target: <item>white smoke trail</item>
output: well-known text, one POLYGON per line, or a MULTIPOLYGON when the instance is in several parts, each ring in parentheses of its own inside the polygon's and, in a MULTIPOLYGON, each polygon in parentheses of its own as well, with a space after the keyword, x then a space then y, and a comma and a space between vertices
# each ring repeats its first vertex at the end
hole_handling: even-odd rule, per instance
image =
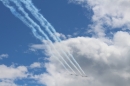
MULTIPOLYGON (((54 49, 55 49, 51 41, 47 35, 43 32, 39 25, 34 22, 28 15, 28 13, 26 13, 22 7, 22 6, 19 1, 15 0, 9 0, 12 1, 14 4, 15 2, 15 4, 22 13, 24 14, 26 19, 32 23, 32 26, 33 24, 35 28, 36 27, 43 35, 44 37, 45 35, 45 39, 49 41, 51 43, 51 47, 52 45, 54 49)), ((63 57, 62 59, 69 67, 69 69, 70 67, 72 71, 73 70, 73 72, 75 71, 68 65, 68 64, 64 59, 63 57)), ((59 53, 58 51, 58 53, 60 56, 61 57, 62 57, 59 53)), ((42 40, 41 39, 41 41, 42 41, 42 40)))
MULTIPOLYGON (((38 28, 38 30, 40 29, 41 30, 40 26, 38 26, 28 15, 24 10, 22 7, 19 8, 20 11, 23 12, 25 15, 24 17, 21 16, 21 14, 18 13, 15 8, 9 5, 9 1, 8 0, 1 0, 6 7, 9 8, 13 15, 14 14, 15 16, 18 17, 22 22, 24 22, 24 24, 26 24, 28 27, 32 28, 32 31, 35 37, 41 40, 42 41, 44 38, 42 36, 40 36, 36 33, 36 30, 35 27, 37 27, 38 28), (27 21, 28 21, 32 24, 30 24, 27 21), (24 17, 26 17, 24 18, 24 17), (25 19, 25 18, 27 18, 25 19), (26 20, 26 19, 28 19, 26 20)), ((77 74, 74 72, 74 70, 72 69, 65 60, 62 58, 63 61, 66 63, 67 66, 71 69, 71 71, 73 71, 73 73, 77 74)), ((52 43, 48 37, 47 36, 44 32, 42 34, 44 34, 46 40, 46 39, 52 43)), ((16 5, 19 6, 19 5, 16 5)), ((54 47, 53 48, 54 48, 54 47)), ((59 54, 60 55, 60 54, 59 54)))
MULTIPOLYGON (((54 40, 54 41, 59 42, 57 41, 61 42, 61 39, 55 35, 56 33, 56 31, 52 25, 39 13, 37 8, 35 7, 31 1, 32 0, 25 1, 27 0, 20 0, 21 2, 25 4, 26 7, 32 14, 40 23, 45 29, 54 40), (50 30, 51 28, 52 32, 50 30)), ((72 59, 80 69, 84 75, 86 75, 80 66, 74 58, 72 54, 69 52, 68 53, 72 59)), ((63 51, 61 52, 64 53, 64 54, 71 63, 80 73, 81 75, 81 73, 78 69, 69 58, 67 54, 63 51)))
MULTIPOLYGON (((56 35, 57 32, 55 31, 55 29, 51 26, 51 24, 44 18, 43 15, 39 13, 39 10, 33 5, 32 0, 21 0, 22 3, 24 3, 29 10, 30 8, 33 9, 35 11, 35 17, 36 17, 36 19, 39 19, 40 22, 42 26, 42 24, 45 24, 45 26, 44 27, 50 28, 50 30, 47 30, 51 32, 50 30, 52 30, 53 34, 52 33, 49 33, 52 36, 52 35, 56 35), (43 23, 44 22, 44 23, 43 23), (45 23, 46 23, 46 24, 45 23)), ((34 13, 34 12, 31 12, 34 13)), ((54 36, 57 37, 57 36, 54 36)), ((56 38, 55 38, 56 39, 56 38)), ((58 39, 58 38, 57 38, 58 39)))
MULTIPOLYGON (((55 55, 53 55, 61 64, 69 74, 69 71, 62 61, 59 59, 60 58, 55 55)), ((51 49, 52 48, 48 47, 49 51, 51 51, 51 49)), ((75 73, 72 69, 73 73, 77 74, 75 73)))
POLYGON ((3 3, 7 8, 9 8, 12 14, 16 16, 15 17, 19 18, 25 25, 32 28, 32 32, 33 32, 34 36, 41 40, 45 39, 41 36, 39 35, 38 35, 35 29, 36 28, 33 28, 34 27, 30 24, 29 23, 23 16, 16 11, 14 7, 10 6, 8 1, 6 0, 4 0, 3 3))
POLYGON ((43 32, 39 25, 30 18, 27 12, 25 12, 23 8, 20 4, 19 1, 15 0, 9 0, 12 1, 14 4, 15 2, 15 5, 19 8, 17 9, 23 13, 25 18, 32 24, 32 26, 39 30, 45 37, 48 41, 49 40, 48 36, 43 32))
MULTIPOLYGON (((40 18, 39 17, 37 11, 36 12, 33 8, 32 10, 32 6, 30 2, 29 4, 28 1, 22 0, 20 0, 21 2, 25 4, 26 7, 32 14, 41 24, 49 34, 54 40, 54 41, 58 42, 57 38, 55 36, 50 30, 48 27, 50 25, 45 25, 45 21, 44 21, 40 18)), ((67 58, 71 63, 78 71, 81 75, 82 74, 78 68, 76 66, 71 60, 68 56, 63 50, 62 52, 67 58)))

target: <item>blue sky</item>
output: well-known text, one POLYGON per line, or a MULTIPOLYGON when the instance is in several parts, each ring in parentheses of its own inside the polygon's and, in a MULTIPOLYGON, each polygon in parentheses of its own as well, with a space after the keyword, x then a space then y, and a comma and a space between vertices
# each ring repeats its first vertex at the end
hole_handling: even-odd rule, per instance
MULTIPOLYGON (((13 15, 11 13, 8 8, 4 7, 5 6, 1 3, 0 7, 3 12, 1 13, 0 20, 1 25, 0 28, 1 32, 0 36, 1 42, 1 49, 0 53, 8 53, 10 58, 6 59, 4 62, 4 60, 0 63, 5 63, 11 66, 12 62, 20 64, 24 64, 28 65, 32 63, 30 62, 37 61, 37 57, 44 57, 41 55, 37 56, 37 55, 31 52, 29 52, 29 47, 31 44, 40 43, 41 43, 40 41, 33 36, 30 29, 25 25, 17 18, 13 15), (25 60, 28 58, 28 61, 25 60)), ((40 13, 42 13, 49 22, 55 27, 57 32, 62 33, 66 35, 72 34, 75 32, 77 32, 81 30, 76 30, 76 28, 87 28, 87 23, 90 23, 87 21, 87 17, 83 14, 85 14, 85 10, 81 7, 78 5, 72 4, 68 4, 68 1, 63 1, 59 0, 55 1, 47 0, 42 0, 38 1, 34 1, 34 4, 40 9, 40 13)))
MULTIPOLYGON (((42 43, 42 42, 34 37, 30 29, 25 25, 9 11, 9 9, 5 7, 1 2, 0 4, 0 8, 2 11, 1 15, 0 16, 0 37, 1 41, 0 46, 1 47, 0 54, 8 54, 8 58, 5 58, 0 61, 0 64, 3 64, 9 66, 13 64, 16 64, 17 66, 22 65, 28 66, 34 62, 45 62, 44 59, 46 57, 42 51, 39 51, 33 52, 30 50, 29 50, 31 45, 33 44, 42 43)), ((65 35, 72 35, 76 32, 80 32, 79 36, 80 35, 82 35, 82 30, 80 30, 80 28, 84 29, 87 28, 87 24, 91 22, 88 22, 89 19, 85 16, 86 11, 85 9, 78 5, 73 4, 69 4, 67 0, 63 1, 59 0, 55 1, 49 0, 42 0, 36 1, 36 0, 33 2, 40 11, 40 13, 44 15, 44 16, 56 29, 56 31, 65 35)), ((18 80, 17 83, 21 85, 22 80, 18 80)), ((44 68, 39 70, 40 71, 44 72, 44 68)), ((22 83, 28 83, 28 80, 22 83)), ((28 86, 32 86, 33 85, 29 83, 28 86)), ((90 12, 89 15, 91 14, 90 12)), ((35 70, 30 70, 33 71, 35 70)), ((35 86, 34 84, 33 86, 35 86)))
MULTIPOLYGON (((130 69, 129 65, 130 61, 129 54, 130 38, 129 29, 130 25, 129 24, 130 22, 128 14, 130 14, 129 4, 127 4, 129 0, 121 0, 116 3, 108 0, 102 2, 102 0, 58 0, 32 0, 33 4, 39 9, 39 11, 48 21, 54 27, 57 32, 56 35, 60 38, 64 40, 58 43, 53 42, 54 50, 50 43, 45 43, 35 37, 32 32, 30 28, 25 25, 22 21, 14 16, 7 7, 3 6, 2 0, 0 2, 0 11, 1 9, 0 18, 0 78, 0 85, 7 86, 73 86, 96 86, 94 85, 103 86, 128 86, 130 78, 130 69), (82 74, 79 74, 77 70, 73 66, 67 59, 65 59, 68 63, 74 70, 78 76, 75 76, 75 74, 71 75, 72 71, 68 73, 64 68, 55 58, 56 55, 59 59, 58 52, 64 57, 63 50, 66 54, 68 52, 73 55, 76 60, 83 70, 88 77, 88 78, 81 77, 82 74)), ((37 20, 32 16, 30 12, 26 10, 29 15, 35 22, 39 24, 37 20)), ((71 70, 68 68, 69 72, 71 70)), ((46 28, 42 28, 43 30, 46 28)))

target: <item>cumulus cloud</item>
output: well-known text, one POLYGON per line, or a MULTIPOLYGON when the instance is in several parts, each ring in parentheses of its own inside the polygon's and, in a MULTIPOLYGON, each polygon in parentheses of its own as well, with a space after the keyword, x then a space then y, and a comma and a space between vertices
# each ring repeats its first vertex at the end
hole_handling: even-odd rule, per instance
POLYGON ((13 81, 9 80, 2 80, 4 81, 0 82, 0 86, 17 86, 13 81))
POLYGON ((5 65, 0 65, 0 86, 19 86, 15 84, 14 81, 18 79, 27 78, 28 74, 27 73, 28 71, 26 67, 24 66, 17 66, 19 67, 9 66, 9 67, 5 65))
POLYGON ((104 33, 106 29, 115 29, 119 28, 123 30, 129 30, 130 26, 130 15, 129 17, 130 11, 130 1, 128 0, 68 0, 71 2, 77 3, 81 5, 83 5, 88 8, 89 6, 91 10, 92 8, 93 13, 92 17, 93 25, 92 23, 91 28, 93 28, 94 32, 97 33, 98 36, 105 36, 106 34, 104 33), (105 25, 105 29, 104 27, 105 25), (110 28, 107 28, 108 27, 110 28))
POLYGON ((129 68, 130 62, 130 53, 129 55, 130 49, 130 39, 130 34, 127 32, 125 32, 119 31, 115 33, 113 39, 106 39, 111 41, 111 43, 107 42, 105 42, 102 40, 98 38, 81 37, 73 38, 63 41, 60 43, 54 43, 55 49, 47 49, 49 54, 47 55, 50 55, 49 62, 45 64, 45 65, 47 72, 47 73, 32 76, 32 78, 39 81, 39 82, 48 86, 73 86, 71 85, 78 86, 88 86, 86 85, 93 86, 97 85, 100 86, 129 86, 130 82, 130 66, 129 68), (86 78, 79 76, 71 75, 71 73, 67 72, 63 67, 56 59, 54 55, 55 55, 58 57, 57 51, 61 53, 62 55, 61 49, 70 51, 81 66, 82 68, 85 72, 88 77, 86 78))
POLYGON ((1 54, 0 57, 0 59, 7 58, 8 58, 8 54, 1 54))
POLYGON ((0 65, 0 70, 1 68, 0 73, 0 79, 10 79, 23 78, 27 76, 26 74, 27 70, 27 68, 23 66, 16 67, 16 68, 11 66, 9 67, 5 66, 7 65, 0 65))
POLYGON ((29 66, 31 67, 29 68, 41 68, 41 63, 37 62, 35 62, 29 66))

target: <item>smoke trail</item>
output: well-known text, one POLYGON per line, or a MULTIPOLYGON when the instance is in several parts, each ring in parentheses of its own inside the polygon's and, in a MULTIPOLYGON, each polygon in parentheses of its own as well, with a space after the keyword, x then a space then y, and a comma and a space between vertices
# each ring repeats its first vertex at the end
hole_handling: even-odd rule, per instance
POLYGON ((33 21, 28 15, 28 12, 27 14, 17 0, 9 0, 12 1, 14 4, 15 2, 15 4, 18 8, 18 10, 22 12, 25 16, 24 17, 29 21, 31 22, 29 23, 33 24, 31 25, 40 31, 40 33, 41 31, 44 36, 45 36, 46 40, 49 40, 48 36, 41 30, 40 26, 33 21))
MULTIPOLYGON (((53 55, 62 65, 67 71, 68 73, 69 71, 62 61, 57 57, 58 56, 53 55)), ((74 74, 76 74, 76 73, 68 64, 67 62, 66 64, 66 62, 62 57, 61 55, 61 57, 62 59, 68 67, 69 67, 74 74)), ((51 52, 50 46, 49 49, 51 52)))
POLYGON ((45 29, 54 40, 54 41, 59 42, 57 39, 59 38, 56 38, 56 32, 57 34, 56 30, 55 33, 52 33, 51 30, 51 26, 50 28, 51 24, 38 12, 38 10, 33 4, 31 1, 32 0, 26 0, 28 1, 24 0, 19 0, 23 3, 24 3, 26 7, 32 14, 40 23, 45 29))
MULTIPOLYGON (((57 57, 57 56, 53 55, 61 64, 65 69, 65 71, 66 69, 69 74, 69 71, 62 61, 57 57)), ((51 50, 50 46, 49 48, 48 48, 50 52, 51 50)), ((75 73, 74 70, 73 73, 75 73)))
POLYGON ((68 73, 69 71, 65 65, 61 62, 57 56, 54 56, 62 65, 67 71, 68 73))
MULTIPOLYGON (((40 18, 39 19, 41 19, 40 21, 42 21, 42 20, 47 23, 47 26, 50 27, 51 30, 51 29, 54 35, 55 35, 55 37, 53 36, 54 38, 54 40, 57 38, 57 40, 55 40, 61 42, 61 39, 56 35, 56 31, 55 28, 39 13, 37 8, 33 5, 33 3, 31 2, 31 0, 28 0, 29 3, 30 3, 30 5, 37 14, 37 15, 39 15, 40 18), (57 37, 55 38, 55 37, 57 37)), ((69 51, 68 53, 76 64, 80 69, 85 76, 86 75, 85 73, 77 62, 74 58, 73 55, 69 51)), ((23 0, 24 1, 24 0, 23 0)))
POLYGON ((50 26, 45 24, 49 24, 41 18, 38 16, 42 16, 38 13, 38 10, 37 10, 33 7, 29 1, 29 0, 28 1, 24 0, 20 0, 31 13, 40 23, 45 29, 54 40, 54 41, 58 42, 57 39, 57 37, 56 39, 54 35, 50 30, 48 26, 50 26))
MULTIPOLYGON (((36 27, 43 35, 44 37, 45 35, 45 39, 49 41, 51 44, 52 47, 53 45, 51 41, 47 35, 43 32, 39 25, 38 25, 28 16, 28 12, 27 14, 22 7, 22 6, 19 1, 15 0, 9 0, 12 1, 14 4, 15 2, 15 4, 18 8, 25 16, 26 19, 32 23, 32 26, 33 24, 35 28, 36 27)), ((61 59, 68 65, 71 70, 73 70, 74 73, 74 71, 63 58, 61 59)), ((60 56, 61 58, 62 56, 58 53, 60 56)), ((53 48, 55 49, 54 46, 53 48)), ((42 40, 41 39, 41 41, 42 41, 42 40)))
MULTIPOLYGON (((44 21, 40 18, 39 17, 37 12, 39 11, 36 10, 31 8, 35 8, 30 4, 32 3, 27 3, 27 1, 23 0, 19 0, 23 3, 24 3, 26 7, 32 14, 41 24, 49 34, 54 40, 54 41, 58 42, 57 38, 56 37, 50 30, 48 27, 50 25, 45 25, 45 21, 44 21)), ((82 73, 80 71, 74 64, 63 50, 62 52, 67 58, 71 63, 78 71, 81 75, 82 73)))
MULTIPOLYGON (((15 3, 19 10, 24 14, 25 14, 25 17, 35 26, 36 26, 39 31, 45 36, 46 40, 50 41, 51 43, 51 41, 48 37, 42 30, 39 25, 36 24, 28 15, 24 10, 22 7, 22 5, 20 4, 21 3, 16 0, 10 0, 14 3, 15 3)), ((74 64, 64 52, 63 52, 67 58, 71 63, 80 73, 81 75, 81 73, 78 69, 74 64)), ((49 29, 45 29, 49 32, 50 33, 49 29)), ((35 14, 34 15, 35 17, 35 14)), ((52 35, 53 35, 53 34, 52 33, 52 35)), ((56 40, 56 39, 55 38, 55 40, 56 40)))
POLYGON ((30 25, 28 21, 23 17, 22 16, 21 14, 17 13, 17 12, 14 7, 10 6, 8 1, 6 0, 3 1, 1 0, 6 7, 10 9, 11 13, 16 17, 20 19, 25 25, 31 28, 32 28, 33 35, 39 39, 41 40, 45 39, 43 37, 38 35, 35 29, 35 28, 32 27, 32 25, 30 25))
MULTIPOLYGON (((49 33, 50 36, 54 39, 54 41, 56 41, 56 42, 61 42, 61 39, 54 34, 56 34, 56 32, 53 26, 39 13, 37 8, 35 7, 31 1, 31 0, 26 1, 26 0, 20 0, 21 2, 24 3, 27 9, 32 13, 33 16, 41 23, 42 26, 45 28, 46 31, 49 33), (50 29, 53 31, 51 32, 50 29), (45 25, 45 23, 48 23, 45 25), (49 27, 51 28, 49 29, 49 27), (54 32, 52 33, 52 32, 54 32)), ((80 69, 82 71, 82 73, 86 75, 78 63, 78 64, 77 61, 74 59, 73 55, 68 52, 68 53, 71 57, 73 61, 76 63, 76 64, 80 69)), ((71 62, 71 63, 79 72, 80 72, 81 75, 81 72, 78 70, 78 68, 73 64, 73 62, 70 60, 69 57, 66 55, 64 51, 62 51, 70 62, 71 62)))
MULTIPOLYGON (((39 26, 30 18, 29 19, 27 12, 26 14, 25 12, 23 8, 19 6, 21 5, 17 4, 19 2, 14 1, 17 6, 18 6, 20 11, 21 11, 25 14, 27 15, 25 15, 25 19, 26 17, 33 25, 37 27, 38 31, 39 29, 41 33, 42 32, 42 33, 45 37, 48 41, 49 39, 45 33, 43 32, 42 31, 39 26)), ((11 11, 15 16, 19 18, 20 16, 15 12, 17 11, 12 11, 11 9, 11 11)), ((36 33, 35 36, 41 40, 42 38, 38 36, 36 36, 36 33)), ((33 33, 37 32, 33 29, 33 33)), ((76 66, 71 62, 75 67, 76 69, 76 66)), ((25 22, 25 21, 24 20, 24 22, 25 22)), ((71 60, 70 59, 70 61, 71 61, 71 60)))
MULTIPOLYGON (((33 32, 35 37, 36 37, 42 41, 43 39, 44 38, 40 36, 36 33, 36 29, 33 27, 35 27, 39 30, 41 30, 40 26, 37 25, 28 15, 24 10, 23 8, 19 7, 19 10, 25 14, 26 15, 23 17, 22 18, 21 14, 17 13, 17 12, 14 7, 10 6, 9 5, 9 1, 5 0, 3 0, 5 1, 1 0, 6 7, 9 8, 12 13, 13 14, 17 17, 22 21, 25 23, 23 24, 25 24, 31 28, 32 28, 32 32, 33 32), (27 19, 27 21, 24 19, 24 17, 27 19), (28 20, 29 22, 32 24, 27 23, 28 20)), ((62 57, 61 56, 62 59, 71 70, 72 72, 76 74, 74 71, 62 57)), ((50 40, 44 32, 41 33, 45 36, 45 40, 46 38, 49 42, 50 41, 51 45, 52 43, 50 40)), ((16 5, 19 6, 21 5, 16 5)), ((53 48, 54 48, 54 47, 53 46, 53 48)), ((60 55, 60 54, 59 53, 59 55, 60 55)))

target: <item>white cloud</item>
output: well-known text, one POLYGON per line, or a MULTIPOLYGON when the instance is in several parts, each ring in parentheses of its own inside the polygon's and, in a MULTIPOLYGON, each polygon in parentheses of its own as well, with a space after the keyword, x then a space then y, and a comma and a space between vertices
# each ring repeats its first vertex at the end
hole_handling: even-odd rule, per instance
MULTIPOLYGON (((80 77, 73 75, 71 76, 69 73, 68 75, 64 69, 64 71, 62 70, 62 72, 60 72, 58 71, 62 69, 57 68, 58 67, 54 64, 48 63, 50 64, 46 64, 46 67, 49 73, 45 73, 40 75, 36 75, 31 78, 38 80, 39 83, 44 84, 47 86, 86 86, 87 85, 86 82, 87 84, 90 80, 94 80, 93 79, 92 77, 86 78, 88 79, 80 77)), ((95 85, 97 84, 98 85, 96 82, 95 85)))
MULTIPOLYGON (((121 30, 128 29, 129 29, 130 25, 129 26, 130 20, 130 5, 129 0, 77 0, 70 0, 68 1, 80 4, 88 9, 88 6, 92 9, 93 13, 92 18, 93 24, 89 25, 95 33, 98 37, 94 38, 95 37, 89 38, 91 37, 81 37, 66 39, 66 40, 59 43, 54 43, 54 47, 53 49, 52 45, 46 44, 49 46, 43 45, 32 45, 31 48, 35 50, 36 49, 45 49, 46 55, 47 55, 51 58, 48 58, 49 62, 45 63, 45 67, 47 71, 45 73, 37 75, 33 75, 30 77, 38 81, 39 83, 44 84, 47 86, 129 86, 130 84, 130 54, 129 55, 130 49, 130 35, 128 32, 124 32, 121 30), (62 50, 64 50, 64 52, 68 52, 72 53, 77 61, 85 72, 88 77, 87 78, 79 76, 71 75, 71 73, 66 71, 57 59, 56 60, 57 56, 61 61, 59 54, 61 54, 65 59, 65 55, 64 55, 62 50), (103 37, 106 35, 105 30, 109 30, 116 29, 116 28, 120 28, 118 32, 112 33, 113 35, 111 39, 103 37), (99 38, 102 37, 104 38, 99 38)), ((65 60, 72 66, 70 67, 74 68, 69 62, 66 58, 65 60)), ((60 38, 60 36, 62 35, 58 34, 60 38)))
POLYGON ((9 80, 2 80, 4 81, 0 82, 0 86, 19 86, 17 85, 13 82, 14 81, 9 80))
POLYGON ((16 85, 14 81, 18 79, 27 78, 28 74, 27 73, 28 71, 26 67, 24 66, 20 66, 16 67, 12 65, 13 66, 0 65, 0 86, 18 86, 17 83, 16 85))
POLYGON ((66 36, 64 34, 60 33, 57 32, 55 35, 62 39, 66 39, 66 36))
POLYGON ((1 54, 0 57, 0 59, 7 58, 8 58, 8 54, 1 54))
POLYGON ((91 8, 94 14, 93 13, 92 20, 93 22, 92 27, 95 33, 99 36, 105 36, 104 30, 106 30, 106 26, 105 29, 104 26, 105 24, 108 28, 109 26, 109 29, 118 28, 122 28, 122 30, 124 26, 126 28, 124 29, 129 29, 130 27, 130 1, 128 0, 70 0, 68 1, 76 3, 86 6, 88 10, 88 6, 89 7, 91 8))
POLYGON ((41 68, 41 63, 37 62, 35 62, 29 66, 31 67, 29 68, 41 68))
POLYGON ((33 75, 32 78, 33 78, 39 81, 39 82, 48 86, 88 86, 129 86, 130 82, 130 66, 129 68, 130 62, 130 53, 129 55, 130 49, 130 39, 130 34, 126 32, 118 31, 120 32, 115 33, 113 39, 105 39, 111 41, 111 45, 109 42, 104 42, 104 40, 98 38, 94 38, 84 37, 73 38, 57 43, 54 44, 55 48, 56 49, 50 48, 52 49, 46 49, 48 50, 47 52, 50 56, 49 60, 50 62, 45 64, 46 69, 48 73, 46 73, 38 75, 33 75), (57 51, 61 53, 59 54, 62 54, 61 49, 66 51, 67 50, 71 52, 82 68, 85 72, 88 77, 86 78, 79 76, 71 75, 65 70, 64 69, 62 65, 56 60, 55 56, 59 57, 57 51))
POLYGON ((26 71, 27 73, 27 68, 24 66, 13 67, 13 66, 8 67, 5 65, 0 65, 0 79, 12 79, 13 80, 19 78, 23 78, 27 77, 26 71))

